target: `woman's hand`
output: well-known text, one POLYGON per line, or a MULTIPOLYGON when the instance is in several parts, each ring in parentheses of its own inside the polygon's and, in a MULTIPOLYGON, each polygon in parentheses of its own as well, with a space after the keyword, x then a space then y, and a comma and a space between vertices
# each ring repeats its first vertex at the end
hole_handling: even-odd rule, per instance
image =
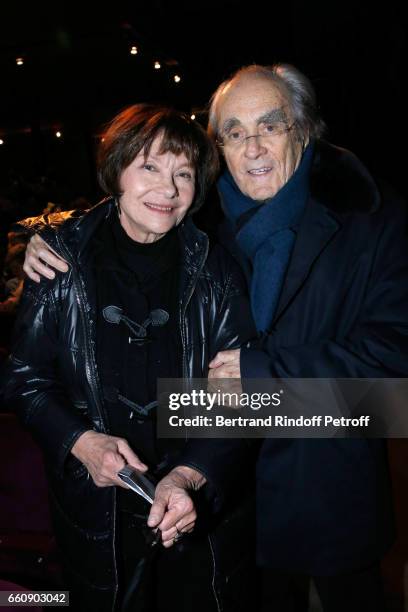
POLYGON ((31 238, 27 246, 23 268, 28 277, 35 282, 40 282, 42 276, 52 280, 55 276, 53 269, 63 272, 68 272, 68 264, 55 253, 52 250, 36 233, 31 238))
POLYGON ((101 487, 112 486, 116 485, 121 487, 128 488, 124 483, 117 475, 118 471, 128 464, 140 472, 145 472, 148 468, 138 457, 133 451, 125 439, 89 430, 82 434, 76 441, 71 450, 72 454, 80 461, 84 464, 91 476, 96 486, 101 487))
POLYGON ((187 466, 179 466, 174 469, 158 483, 153 504, 150 513, 148 520, 148 526, 154 529, 157 528, 161 530, 162 540, 163 547, 170 547, 177 541, 182 534, 191 532, 194 527, 197 516, 194 504, 188 492, 192 490, 197 490, 205 484, 206 479, 201 473, 194 469, 187 466))

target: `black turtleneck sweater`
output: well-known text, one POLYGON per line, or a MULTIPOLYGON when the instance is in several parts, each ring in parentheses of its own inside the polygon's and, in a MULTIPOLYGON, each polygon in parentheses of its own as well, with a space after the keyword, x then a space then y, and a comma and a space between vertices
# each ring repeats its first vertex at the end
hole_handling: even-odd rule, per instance
POLYGON ((170 441, 161 441, 156 439, 156 409, 152 408, 145 416, 129 405, 127 400, 143 409, 156 400, 156 382, 159 377, 167 378, 182 377, 181 344, 178 319, 178 297, 180 252, 177 228, 173 229, 160 239, 152 243, 137 243, 128 236, 115 215, 114 222, 102 224, 96 236, 93 262, 95 272, 97 299, 97 361, 112 435, 124 437, 139 457, 153 469, 164 460, 174 444, 170 441), (161 326, 146 325, 147 338, 139 341, 122 320, 116 324, 106 320, 102 312, 108 305, 122 308, 122 313, 132 321, 140 325, 147 320, 153 309, 164 309, 169 315, 168 322, 161 326))

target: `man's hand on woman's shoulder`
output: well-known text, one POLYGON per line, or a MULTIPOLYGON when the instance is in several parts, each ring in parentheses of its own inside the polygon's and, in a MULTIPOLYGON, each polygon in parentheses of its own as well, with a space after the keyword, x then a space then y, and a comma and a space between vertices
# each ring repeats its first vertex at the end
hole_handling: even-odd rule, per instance
POLYGON ((67 263, 55 253, 39 235, 34 234, 31 238, 27 246, 23 268, 28 277, 32 280, 38 283, 42 277, 53 279, 55 276, 55 270, 65 273, 69 268, 67 263))

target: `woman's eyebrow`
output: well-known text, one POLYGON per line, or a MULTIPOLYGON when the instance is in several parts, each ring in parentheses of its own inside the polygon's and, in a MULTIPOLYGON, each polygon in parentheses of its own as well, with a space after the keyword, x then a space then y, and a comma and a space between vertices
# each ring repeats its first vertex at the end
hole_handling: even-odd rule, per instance
POLYGON ((285 112, 283 107, 279 108, 273 109, 260 116, 257 120, 257 124, 264 123, 271 123, 281 121, 285 123, 288 123, 288 118, 285 112))
POLYGON ((183 163, 176 168, 179 169, 186 169, 190 170, 195 171, 195 167, 192 163, 188 162, 185 162, 183 163))

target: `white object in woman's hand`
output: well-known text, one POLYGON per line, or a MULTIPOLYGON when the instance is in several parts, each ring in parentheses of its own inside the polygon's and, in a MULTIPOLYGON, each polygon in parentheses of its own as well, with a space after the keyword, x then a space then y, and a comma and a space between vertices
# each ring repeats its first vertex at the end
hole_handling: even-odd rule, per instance
POLYGON ((34 234, 29 241, 26 252, 23 268, 28 277, 35 282, 40 282, 42 276, 49 279, 53 279, 55 275, 54 269, 61 272, 67 272, 69 268, 67 263, 56 254, 39 235, 34 234))
POLYGON ((89 430, 83 433, 76 441, 71 450, 72 454, 85 465, 96 486, 100 487, 115 486, 120 486, 124 488, 128 488, 124 482, 116 475, 127 463, 137 470, 144 472, 149 468, 143 463, 133 451, 125 439, 89 430))

